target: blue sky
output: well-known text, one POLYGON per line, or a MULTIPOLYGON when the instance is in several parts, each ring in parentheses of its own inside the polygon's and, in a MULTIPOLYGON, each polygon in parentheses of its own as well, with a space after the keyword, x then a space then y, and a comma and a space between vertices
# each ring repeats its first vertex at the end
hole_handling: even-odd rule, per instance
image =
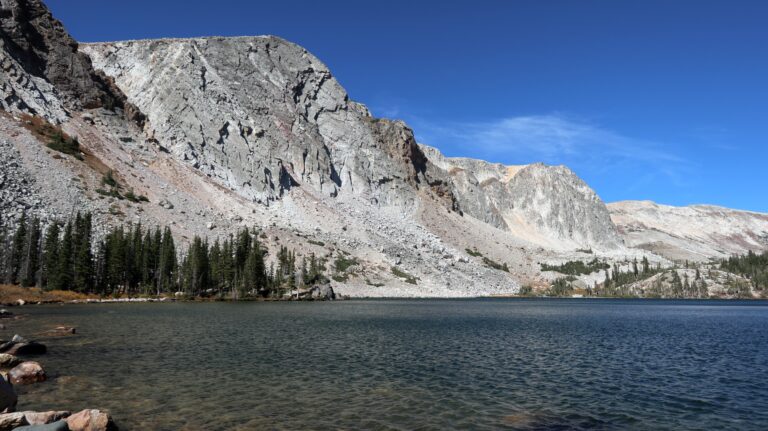
POLYGON ((367 104, 375 115, 403 119, 413 127, 420 142, 436 146, 449 156, 477 157, 512 165, 539 161, 570 166, 606 200, 645 199, 676 205, 707 203, 768 213, 768 1, 546 0, 490 1, 486 0, 429 2, 392 0, 375 2, 362 0, 266 2, 240 0, 196 1, 192 0, 116 1, 92 0, 46 0, 53 11, 78 41, 95 41, 166 37, 275 34, 304 46, 327 64, 354 100, 367 104))

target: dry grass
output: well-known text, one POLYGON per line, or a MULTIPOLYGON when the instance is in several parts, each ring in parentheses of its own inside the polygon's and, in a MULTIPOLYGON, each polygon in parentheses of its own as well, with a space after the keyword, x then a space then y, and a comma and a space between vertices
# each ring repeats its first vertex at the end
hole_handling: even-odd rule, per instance
POLYGON ((44 291, 38 288, 27 288, 11 285, 0 285, 0 304, 14 304, 20 299, 28 303, 45 302, 65 302, 75 300, 82 300, 95 297, 69 291, 63 291, 59 290, 49 291, 44 291))

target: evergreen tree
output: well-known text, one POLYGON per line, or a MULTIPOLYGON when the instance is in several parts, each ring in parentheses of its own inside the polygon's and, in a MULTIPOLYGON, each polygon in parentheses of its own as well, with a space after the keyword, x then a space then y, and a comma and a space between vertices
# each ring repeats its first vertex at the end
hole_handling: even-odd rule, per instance
POLYGON ((58 286, 58 275, 57 271, 59 267, 58 261, 60 252, 59 245, 60 228, 58 223, 54 221, 48 228, 46 232, 43 249, 43 262, 42 267, 41 282, 44 289, 49 290, 58 286))
POLYGON ((72 221, 67 222, 61 242, 59 246, 59 252, 57 260, 58 266, 56 272, 56 283, 53 287, 57 290, 68 290, 72 288, 74 279, 73 268, 73 226, 72 221))
POLYGON ((39 218, 34 218, 30 224, 28 233, 25 241, 24 250, 20 272, 20 282, 22 286, 27 287, 38 285, 40 259, 41 224, 39 218))
POLYGON ((9 283, 14 284, 20 283, 22 262, 24 258, 24 251, 27 240, 27 222, 26 213, 23 213, 14 234, 9 262, 9 277, 7 277, 9 283))
POLYGON ((73 258, 74 262, 73 269, 73 289, 79 292, 86 292, 91 291, 93 279, 93 259, 91 242, 92 232, 92 218, 89 212, 82 216, 78 213, 76 219, 75 228, 76 232, 74 236, 74 254, 73 258))

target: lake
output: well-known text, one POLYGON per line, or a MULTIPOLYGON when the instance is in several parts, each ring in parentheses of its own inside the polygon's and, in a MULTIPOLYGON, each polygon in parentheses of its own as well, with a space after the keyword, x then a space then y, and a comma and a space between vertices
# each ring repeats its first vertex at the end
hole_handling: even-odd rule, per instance
POLYGON ((489 429, 553 430, 768 429, 768 307, 766 302, 616 300, 478 299, 474 300, 360 300, 336 302, 99 304, 30 306, 11 310, 28 315, 22 320, 8 323, 4 339, 17 332, 28 337, 56 324, 77 326, 77 335, 59 338, 36 337, 48 345, 49 353, 38 358, 49 374, 50 381, 20 388, 19 410, 102 408, 111 411, 122 430, 387 429, 402 430, 489 429))

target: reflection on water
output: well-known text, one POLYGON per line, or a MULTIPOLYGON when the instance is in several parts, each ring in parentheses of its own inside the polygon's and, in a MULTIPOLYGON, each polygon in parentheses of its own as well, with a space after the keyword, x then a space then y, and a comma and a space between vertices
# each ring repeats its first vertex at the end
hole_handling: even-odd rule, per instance
POLYGON ((761 303, 582 300, 493 300, 354 301, 330 303, 203 303, 40 306, 14 309, 31 315, 11 324, 5 335, 38 333, 55 325, 77 326, 77 336, 45 338, 50 354, 40 358, 52 379, 48 382, 21 388, 20 409, 104 408, 112 412, 123 430, 367 429, 512 429, 531 430, 586 429, 768 429, 768 308, 761 303))

